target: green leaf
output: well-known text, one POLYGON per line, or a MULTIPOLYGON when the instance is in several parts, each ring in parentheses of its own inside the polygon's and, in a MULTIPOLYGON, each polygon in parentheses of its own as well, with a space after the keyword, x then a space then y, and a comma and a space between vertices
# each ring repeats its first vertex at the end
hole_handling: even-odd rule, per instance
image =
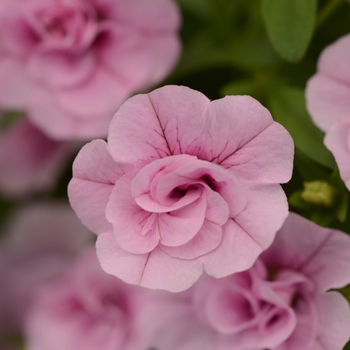
POLYGON ((314 161, 322 165, 332 169, 336 167, 334 159, 332 155, 323 143, 324 134, 313 123, 306 110, 304 93, 301 89, 289 87, 281 87, 268 92, 268 103, 273 116, 275 120, 283 125, 290 133, 294 140, 296 148, 300 150, 306 155, 314 161))
POLYGON ((331 173, 329 169, 316 162, 312 160, 297 148, 295 151, 295 156, 294 160, 295 164, 295 169, 297 169, 301 176, 304 181, 322 180, 327 181, 329 180, 331 173))
POLYGON ((23 113, 24 112, 12 110, 14 111, 4 111, 0 117, 0 129, 5 130, 9 129, 13 124, 17 122, 23 115, 23 113))
POLYGON ((289 204, 293 207, 304 210, 309 210, 310 208, 310 204, 306 203, 302 197, 301 194, 302 194, 302 190, 301 190, 294 192, 288 199, 289 204))
POLYGON ((317 0, 262 0, 262 14, 269 37, 276 51, 285 59, 291 62, 298 62, 304 56, 312 37, 316 21, 317 7, 317 0))
POLYGON ((204 19, 208 20, 210 17, 210 2, 207 0, 177 0, 178 3, 183 10, 190 12, 204 19))
POLYGON ((228 95, 253 95, 255 88, 255 83, 253 80, 249 79, 244 79, 242 80, 238 80, 231 82, 223 87, 221 91, 221 92, 223 96, 228 95))

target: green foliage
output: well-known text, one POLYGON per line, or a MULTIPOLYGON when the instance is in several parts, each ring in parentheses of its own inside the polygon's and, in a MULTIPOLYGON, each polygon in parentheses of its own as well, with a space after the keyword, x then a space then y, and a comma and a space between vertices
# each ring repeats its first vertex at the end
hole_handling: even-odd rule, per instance
POLYGON ((14 110, 9 110, 4 112, 3 112, 1 116, 0 117, 0 129, 5 130, 9 129, 10 127, 16 123, 19 119, 23 117, 23 112, 14 110))
POLYGON ((268 96, 268 104, 275 120, 285 126, 292 136, 296 147, 313 160, 329 168, 335 168, 335 162, 333 156, 325 147, 323 143, 324 134, 312 122, 306 110, 305 103, 304 91, 300 89, 282 86, 279 88, 273 89, 268 96))
POLYGON ((292 62, 298 62, 304 55, 310 43, 316 22, 317 0, 262 0, 262 13, 269 37, 276 51, 286 60, 292 62))

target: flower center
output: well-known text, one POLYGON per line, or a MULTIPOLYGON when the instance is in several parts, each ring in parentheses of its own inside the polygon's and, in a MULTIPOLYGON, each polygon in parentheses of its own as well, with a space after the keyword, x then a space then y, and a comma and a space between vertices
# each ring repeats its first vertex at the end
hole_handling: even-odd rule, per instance
POLYGON ((62 8, 55 12, 54 9, 44 9, 39 13, 37 17, 46 33, 52 38, 56 39, 64 39, 68 34, 70 25, 74 19, 75 16, 73 10, 65 8, 62 8))

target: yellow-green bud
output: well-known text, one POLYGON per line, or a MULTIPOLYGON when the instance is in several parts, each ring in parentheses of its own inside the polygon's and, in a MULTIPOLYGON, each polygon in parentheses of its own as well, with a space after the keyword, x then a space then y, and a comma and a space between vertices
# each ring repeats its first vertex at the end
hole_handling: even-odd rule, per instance
POLYGON ((312 204, 328 207, 334 206, 337 190, 328 183, 324 181, 320 181, 316 180, 318 181, 304 182, 304 190, 301 194, 301 196, 305 202, 312 204))

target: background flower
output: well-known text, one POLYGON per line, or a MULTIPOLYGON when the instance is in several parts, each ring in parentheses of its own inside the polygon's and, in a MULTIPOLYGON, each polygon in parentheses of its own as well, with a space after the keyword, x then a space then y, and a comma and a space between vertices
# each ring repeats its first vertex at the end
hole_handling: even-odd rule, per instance
POLYGON ((328 350, 341 350, 349 338, 350 311, 347 301, 337 292, 329 289, 342 287, 350 282, 349 272, 350 258, 348 253, 350 246, 350 237, 339 231, 322 228, 295 214, 291 213, 270 248, 265 251, 250 270, 220 279, 215 279, 206 275, 202 276, 195 285, 185 292, 178 294, 163 293, 158 292, 148 304, 148 310, 142 314, 144 324, 149 319, 155 319, 153 326, 154 347, 158 349, 175 350, 204 350, 209 349, 228 350, 233 348, 248 350, 265 349, 314 350, 322 348, 328 350))
POLYGON ((347 187, 350 188, 350 146, 349 142, 350 128, 350 89, 349 85, 350 79, 350 64, 348 59, 350 56, 350 35, 346 35, 327 47, 322 53, 319 59, 318 64, 317 72, 308 82, 306 92, 307 106, 311 116, 316 125, 326 132, 326 136, 324 140, 326 146, 333 154, 338 164, 341 176, 347 187))
POLYGON ((137 319, 142 313, 142 288, 127 285, 118 279, 105 273, 100 267, 94 250, 88 250, 77 260, 72 269, 59 279, 46 285, 36 295, 36 300, 33 304, 26 320, 27 350, 56 349, 74 350, 79 349, 94 350, 98 349, 105 350, 148 350, 147 340, 143 335, 147 327, 137 329, 137 319))
POLYGON ((33 123, 51 137, 59 139, 89 138, 106 135, 111 116, 125 99, 136 91, 147 87, 163 79, 173 67, 179 56, 180 44, 177 35, 180 19, 176 5, 170 0, 122 0, 118 1, 82 0, 27 1, 19 0, 3 0, 0 6, 0 81, 7 83, 1 84, 0 97, 1 104, 6 107, 26 110, 33 123))
POLYGON ((70 266, 78 253, 85 245, 90 237, 88 231, 84 228, 66 203, 43 202, 26 206, 17 211, 13 215, 6 223, 3 236, 0 243, 0 283, 1 287, 0 310, 0 326, 1 332, 20 332, 22 328, 24 319, 33 299, 34 292, 40 285, 59 276, 70 266))
MULTIPOLYGON (((77 146, 72 143, 55 141, 49 138, 22 116, 20 119, 14 122, 3 130, 0 129, 0 192, 8 197, 18 197, 50 189, 55 185, 69 160, 69 157, 77 146)), ((4 114, 0 118, 0 123, 4 118, 4 114)))
POLYGON ((276 232, 287 215, 287 205, 283 191, 278 183, 288 181, 291 172, 293 152, 292 140, 284 128, 273 120, 267 110, 255 100, 247 96, 233 96, 211 102, 203 94, 185 87, 166 86, 146 95, 135 96, 122 105, 111 123, 107 144, 101 140, 92 141, 82 149, 73 165, 73 178, 69 186, 70 201, 77 214, 88 227, 98 234, 97 250, 100 261, 104 270, 128 282, 152 288, 159 288, 174 291, 184 290, 194 283, 205 270, 211 276, 220 277, 249 268, 260 253, 270 245, 276 232))

